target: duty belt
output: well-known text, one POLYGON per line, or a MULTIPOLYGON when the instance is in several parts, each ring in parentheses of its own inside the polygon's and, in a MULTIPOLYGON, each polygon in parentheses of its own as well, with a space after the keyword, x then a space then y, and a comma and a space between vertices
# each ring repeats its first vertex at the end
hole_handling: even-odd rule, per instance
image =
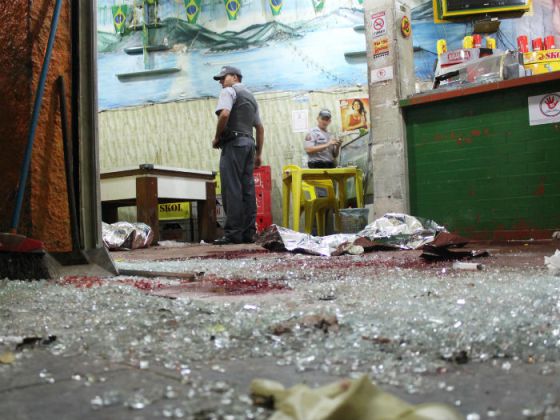
POLYGON ((232 135, 236 137, 247 137, 251 138, 253 137, 252 134, 242 132, 231 130, 232 135))

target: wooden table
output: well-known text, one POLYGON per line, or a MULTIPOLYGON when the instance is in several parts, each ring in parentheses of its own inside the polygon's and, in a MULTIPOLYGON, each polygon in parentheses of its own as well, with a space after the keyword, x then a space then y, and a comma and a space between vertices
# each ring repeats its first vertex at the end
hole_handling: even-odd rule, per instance
POLYGON ((346 182, 348 178, 355 178, 357 205, 358 209, 363 207, 363 196, 362 171, 356 167, 350 167, 327 169, 312 169, 293 167, 289 168, 282 173, 283 191, 283 203, 282 207, 283 215, 283 226, 289 227, 290 199, 290 194, 292 201, 293 230, 299 231, 301 203, 301 185, 302 181, 313 180, 331 180, 337 183, 337 189, 339 208, 344 208, 346 201, 346 182))
POLYGON ((154 232, 154 242, 159 241, 159 227, 158 204, 163 203, 182 201, 197 201, 198 209, 198 225, 200 238, 207 242, 216 239, 216 214, 215 173, 210 171, 188 170, 147 164, 143 164, 138 167, 124 168, 100 174, 102 218, 105 223, 113 223, 118 221, 118 207, 137 205, 137 220, 150 226, 154 232))

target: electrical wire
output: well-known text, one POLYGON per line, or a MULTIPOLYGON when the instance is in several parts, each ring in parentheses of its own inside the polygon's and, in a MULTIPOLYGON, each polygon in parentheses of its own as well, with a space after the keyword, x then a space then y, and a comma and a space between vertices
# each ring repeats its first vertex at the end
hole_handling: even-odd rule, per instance
POLYGON ((510 41, 504 33, 499 29, 497 32, 497 36, 500 40, 506 47, 511 48, 512 51, 515 51, 517 49, 514 43, 510 41))

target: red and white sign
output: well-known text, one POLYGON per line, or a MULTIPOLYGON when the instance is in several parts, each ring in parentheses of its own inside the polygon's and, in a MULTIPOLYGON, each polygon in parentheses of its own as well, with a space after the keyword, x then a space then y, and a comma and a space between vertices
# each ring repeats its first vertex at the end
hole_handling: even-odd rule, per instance
POLYGON ((393 79, 393 69, 392 65, 387 67, 380 68, 371 70, 371 84, 375 83, 389 80, 393 79))
POLYGON ((556 92, 543 95, 529 97, 528 101, 529 109, 529 120, 531 126, 545 124, 560 122, 560 92, 556 92))
POLYGON ((375 38, 386 34, 387 31, 386 26, 386 15, 384 11, 372 14, 370 18, 370 22, 372 29, 372 37, 375 38))
POLYGON ((480 49, 460 49, 446 52, 439 57, 440 68, 446 67, 460 64, 480 58, 480 49))

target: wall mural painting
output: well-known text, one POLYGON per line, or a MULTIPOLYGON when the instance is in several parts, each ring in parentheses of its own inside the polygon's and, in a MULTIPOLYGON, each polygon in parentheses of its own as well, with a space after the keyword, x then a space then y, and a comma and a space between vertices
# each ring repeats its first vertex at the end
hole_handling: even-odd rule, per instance
MULTIPOLYGON (((349 87, 366 84, 365 41, 363 30, 363 0, 98 0, 98 74, 100 110, 158 102, 216 96, 220 87, 211 77, 225 64, 241 67, 246 83, 254 92, 314 90, 349 87)), ((463 37, 471 32, 471 23, 433 24, 432 0, 405 0, 411 6, 416 76, 420 80, 430 80, 433 74, 437 39, 445 38, 450 49, 459 48, 463 37)), ((504 20, 496 37, 499 49, 515 48, 516 36, 522 33, 532 36, 560 35, 560 0, 534 0, 534 11, 521 19, 504 20)))

